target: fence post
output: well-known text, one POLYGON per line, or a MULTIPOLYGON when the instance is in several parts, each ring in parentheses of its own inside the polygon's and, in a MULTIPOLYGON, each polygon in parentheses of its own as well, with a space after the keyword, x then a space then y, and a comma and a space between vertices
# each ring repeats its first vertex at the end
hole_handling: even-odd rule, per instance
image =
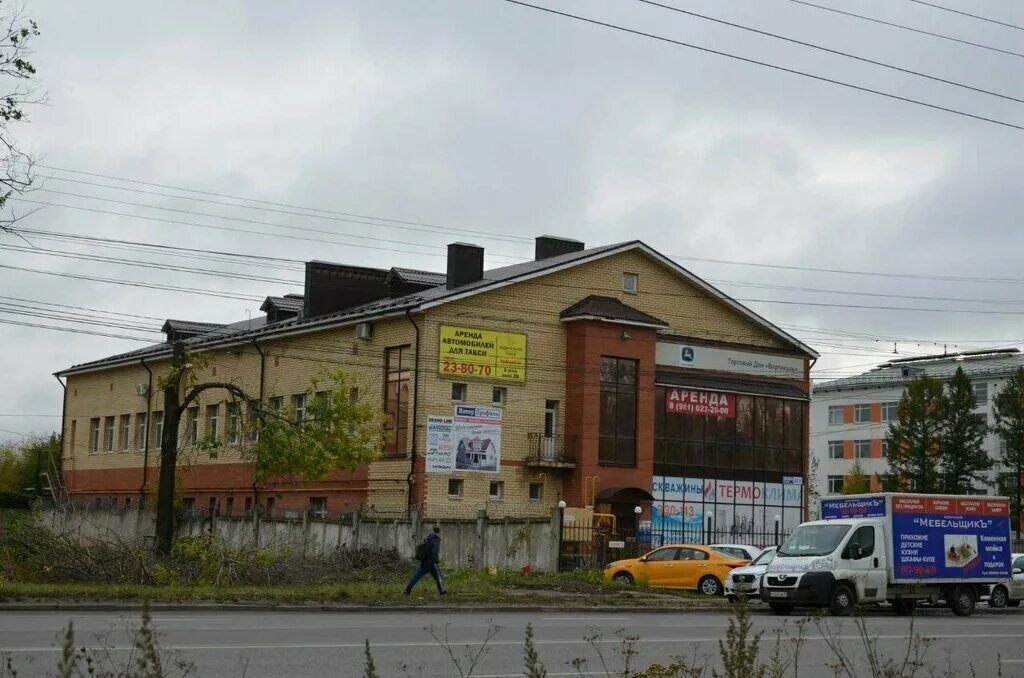
POLYGON ((557 505, 557 509, 553 518, 557 521, 554 527, 556 533, 554 541, 556 549, 554 561, 554 572, 563 572, 562 560, 563 546, 564 520, 564 514, 566 503, 564 500, 560 500, 557 505))
POLYGON ((776 546, 779 546, 780 526, 780 521, 778 516, 776 516, 774 522, 774 542, 776 546))
POLYGON ((487 560, 486 540, 487 528, 487 513, 485 508, 478 511, 477 526, 477 534, 478 556, 477 554, 478 569, 482 570, 487 568, 487 560))

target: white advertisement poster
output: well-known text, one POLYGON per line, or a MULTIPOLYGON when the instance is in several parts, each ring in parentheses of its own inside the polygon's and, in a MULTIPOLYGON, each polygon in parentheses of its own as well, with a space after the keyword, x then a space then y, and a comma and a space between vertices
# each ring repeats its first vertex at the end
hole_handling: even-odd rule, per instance
POLYGON ((497 408, 470 406, 456 406, 454 417, 427 416, 427 431, 426 471, 432 473, 473 472, 498 473, 500 467, 502 410, 497 408))
POLYGON ((706 370, 710 370, 799 380, 804 378, 804 359, 785 356, 729 350, 715 347, 657 342, 656 347, 656 363, 660 365, 706 370))
POLYGON ((428 416, 427 425, 426 473, 450 473, 454 468, 452 436, 453 418, 449 417, 428 416))

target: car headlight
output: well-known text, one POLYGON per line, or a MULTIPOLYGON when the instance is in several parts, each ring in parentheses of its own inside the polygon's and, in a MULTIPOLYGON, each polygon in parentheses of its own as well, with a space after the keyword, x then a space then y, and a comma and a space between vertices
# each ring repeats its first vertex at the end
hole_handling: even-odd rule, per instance
POLYGON ((831 555, 825 557, 817 558, 809 563, 807 571, 828 571, 833 569, 834 565, 831 555))

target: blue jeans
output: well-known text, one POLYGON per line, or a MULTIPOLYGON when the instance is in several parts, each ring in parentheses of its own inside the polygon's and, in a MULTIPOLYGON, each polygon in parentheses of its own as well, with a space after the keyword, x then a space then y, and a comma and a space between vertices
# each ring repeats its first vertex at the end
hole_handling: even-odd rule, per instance
POLYGON ((437 585, 438 590, 440 594, 444 594, 445 592, 442 576, 437 564, 425 561, 421 561, 419 567, 407 584, 405 591, 410 592, 419 581, 428 574, 434 578, 437 585))

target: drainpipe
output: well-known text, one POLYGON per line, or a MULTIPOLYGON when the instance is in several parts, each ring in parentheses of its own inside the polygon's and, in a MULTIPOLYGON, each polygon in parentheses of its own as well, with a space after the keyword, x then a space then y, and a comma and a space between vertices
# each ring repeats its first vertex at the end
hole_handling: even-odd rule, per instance
POLYGON ((407 477, 408 497, 408 514, 411 518, 414 507, 414 492, 416 456, 417 413, 420 405, 418 387, 419 376, 420 328, 412 317, 410 309, 406 308, 406 318, 414 328, 415 336, 414 361, 413 388, 413 404, 411 428, 412 432, 412 449, 410 455, 410 469, 407 477))
MULTIPOLYGON (((61 429, 59 439, 60 443, 59 466, 53 469, 54 472, 63 474, 63 458, 64 452, 67 403, 67 384, 61 380, 58 375, 54 375, 63 390, 62 403, 61 429)), ((37 456, 37 467, 35 485, 38 494, 40 472, 38 454, 37 456)), ((55 478, 51 480, 51 485, 59 480, 55 478)), ((61 484, 65 484, 62 480, 61 484)))
POLYGON ((151 406, 153 382, 153 372, 147 364, 145 358, 141 358, 140 362, 149 374, 146 398, 147 403, 146 420, 146 436, 144 442, 144 460, 142 474, 142 478, 139 493, 140 497, 139 504, 139 510, 142 511, 144 507, 148 468, 148 460, 151 419, 151 406))
MULTIPOLYGON (((253 345, 260 357, 260 369, 258 397, 261 404, 264 399, 265 367, 265 354, 255 339, 252 340, 253 345)), ((253 511, 259 512, 259 498, 257 485, 254 474, 252 486, 253 502, 253 511)))

